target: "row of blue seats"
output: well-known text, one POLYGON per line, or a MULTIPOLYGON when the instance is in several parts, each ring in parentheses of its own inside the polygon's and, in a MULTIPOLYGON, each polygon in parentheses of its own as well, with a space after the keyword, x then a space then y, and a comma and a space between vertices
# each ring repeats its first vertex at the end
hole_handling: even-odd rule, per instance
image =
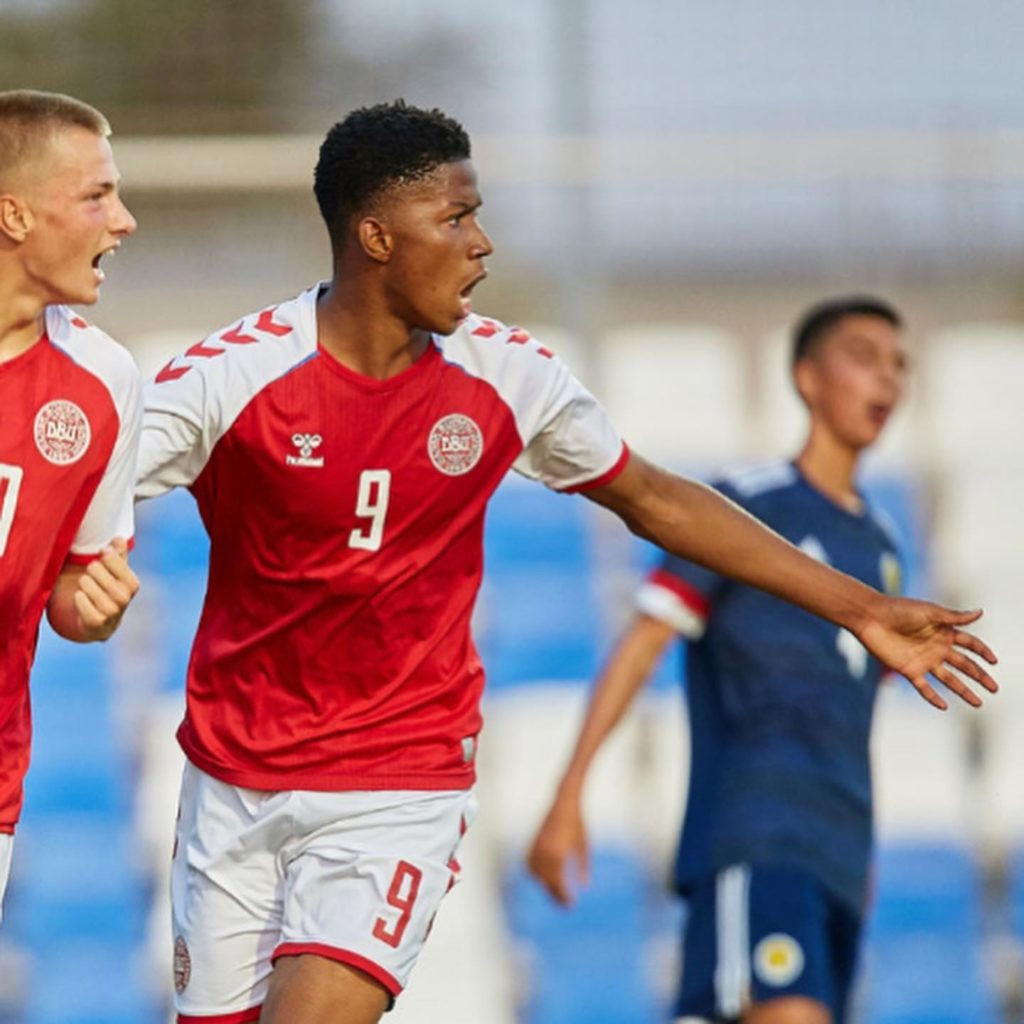
MULTIPOLYGON (((505 906, 511 932, 527 949, 527 982, 522 1024, 625 1024, 632 1021, 666 1019, 666 1002, 677 979, 664 975, 664 965, 674 962, 657 953, 676 941, 681 925, 680 906, 668 894, 658 873, 630 850, 602 848, 593 852, 592 882, 571 911, 557 907, 518 865, 509 871, 505 884, 505 906)), ((878 859, 878 899, 871 916, 856 1019, 862 1024, 997 1024, 1002 1020, 991 981, 986 972, 979 871, 966 850, 951 846, 883 846, 878 859)))
POLYGON ((509 926, 518 943, 526 947, 526 971, 521 1016, 523 1024, 630 1024, 637 1021, 655 1021, 667 1019, 669 991, 649 969, 658 948, 670 949, 678 926, 678 913, 651 870, 633 851, 606 847, 591 851, 591 884, 579 893, 577 902, 569 911, 556 905, 519 864, 509 871, 504 887, 504 903, 509 926))
POLYGON ((34 729, 33 761, 26 782, 25 810, 18 830, 10 888, 5 903, 4 938, 23 952, 28 976, 24 981, 25 1002, 14 1018, 24 1024, 157 1024, 157 1009, 143 982, 139 957, 149 898, 136 857, 137 846, 131 823, 133 771, 113 721, 108 646, 75 646, 59 640, 43 627, 32 684, 34 729))

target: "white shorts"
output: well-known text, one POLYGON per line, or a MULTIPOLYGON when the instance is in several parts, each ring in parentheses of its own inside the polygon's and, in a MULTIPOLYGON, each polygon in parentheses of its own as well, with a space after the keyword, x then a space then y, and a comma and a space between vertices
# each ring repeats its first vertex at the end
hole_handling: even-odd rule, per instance
POLYGON ((310 952, 361 969, 395 996, 405 986, 441 901, 458 879, 457 848, 477 809, 473 791, 259 791, 227 785, 186 762, 172 868, 171 889, 174 938, 174 976, 179 1024, 243 1024, 257 1019, 267 991, 274 958, 310 952))
POLYGON ((3 900, 10 873, 14 836, 10 833, 0 833, 0 920, 2 920, 3 910, 3 900))

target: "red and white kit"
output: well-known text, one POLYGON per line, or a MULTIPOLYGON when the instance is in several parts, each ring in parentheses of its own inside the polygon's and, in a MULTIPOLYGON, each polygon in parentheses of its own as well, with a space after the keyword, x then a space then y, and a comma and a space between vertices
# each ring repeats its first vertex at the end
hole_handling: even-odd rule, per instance
POLYGON ((69 561, 87 565, 116 535, 130 540, 134 532, 133 490, 141 415, 140 384, 134 361, 123 348, 65 307, 53 306, 46 310, 46 335, 20 356, 0 365, 0 832, 12 832, 19 816, 30 747, 29 673, 35 650, 40 619, 62 567, 69 561))
POLYGON ((177 1008, 181 1024, 241 1023, 258 1020, 275 957, 311 953, 360 968, 396 997, 406 984, 442 900, 459 879, 458 847, 476 812, 474 790, 439 791, 429 790, 321 792, 308 790, 256 791, 221 782, 186 762, 172 871, 172 913, 174 924, 174 974, 177 1008), (244 870, 240 870, 239 851, 244 851, 244 870))
POLYGON ((483 521, 487 501, 510 468, 564 492, 609 483, 626 464, 627 450, 598 403, 554 356, 523 331, 472 315, 449 337, 435 337, 413 367, 383 382, 350 371, 317 345, 316 288, 208 337, 162 369, 148 386, 138 492, 144 498, 184 485, 193 492, 212 542, 208 591, 189 665, 186 716, 178 735, 189 760, 213 778, 251 790, 379 791, 460 791, 472 786, 483 671, 470 634, 470 617, 481 578, 483 521))

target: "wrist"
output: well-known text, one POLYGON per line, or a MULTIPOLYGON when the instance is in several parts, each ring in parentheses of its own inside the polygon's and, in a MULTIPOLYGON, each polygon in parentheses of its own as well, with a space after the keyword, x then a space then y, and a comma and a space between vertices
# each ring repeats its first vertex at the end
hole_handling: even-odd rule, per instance
POLYGON ((859 639, 863 639, 866 633, 870 632, 873 627, 884 621, 883 607, 890 600, 886 595, 865 586, 865 594, 863 600, 859 601, 851 608, 847 620, 839 623, 859 639))
POLYGON ((563 777, 556 791, 556 802, 563 804, 578 803, 582 800, 583 789, 585 780, 583 774, 571 773, 563 777))

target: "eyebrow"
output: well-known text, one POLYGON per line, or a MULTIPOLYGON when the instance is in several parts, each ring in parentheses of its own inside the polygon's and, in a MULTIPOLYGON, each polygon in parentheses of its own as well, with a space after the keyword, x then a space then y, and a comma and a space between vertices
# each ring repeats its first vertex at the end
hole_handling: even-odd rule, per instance
POLYGON ((97 191, 102 192, 106 194, 116 190, 120 182, 120 178, 116 179, 105 179, 88 183, 83 188, 83 192, 90 193, 97 191))
POLYGON ((455 208, 460 211, 460 215, 474 211, 482 207, 483 203, 482 198, 473 203, 469 203, 462 200, 454 200, 448 203, 446 209, 449 210, 455 208))

